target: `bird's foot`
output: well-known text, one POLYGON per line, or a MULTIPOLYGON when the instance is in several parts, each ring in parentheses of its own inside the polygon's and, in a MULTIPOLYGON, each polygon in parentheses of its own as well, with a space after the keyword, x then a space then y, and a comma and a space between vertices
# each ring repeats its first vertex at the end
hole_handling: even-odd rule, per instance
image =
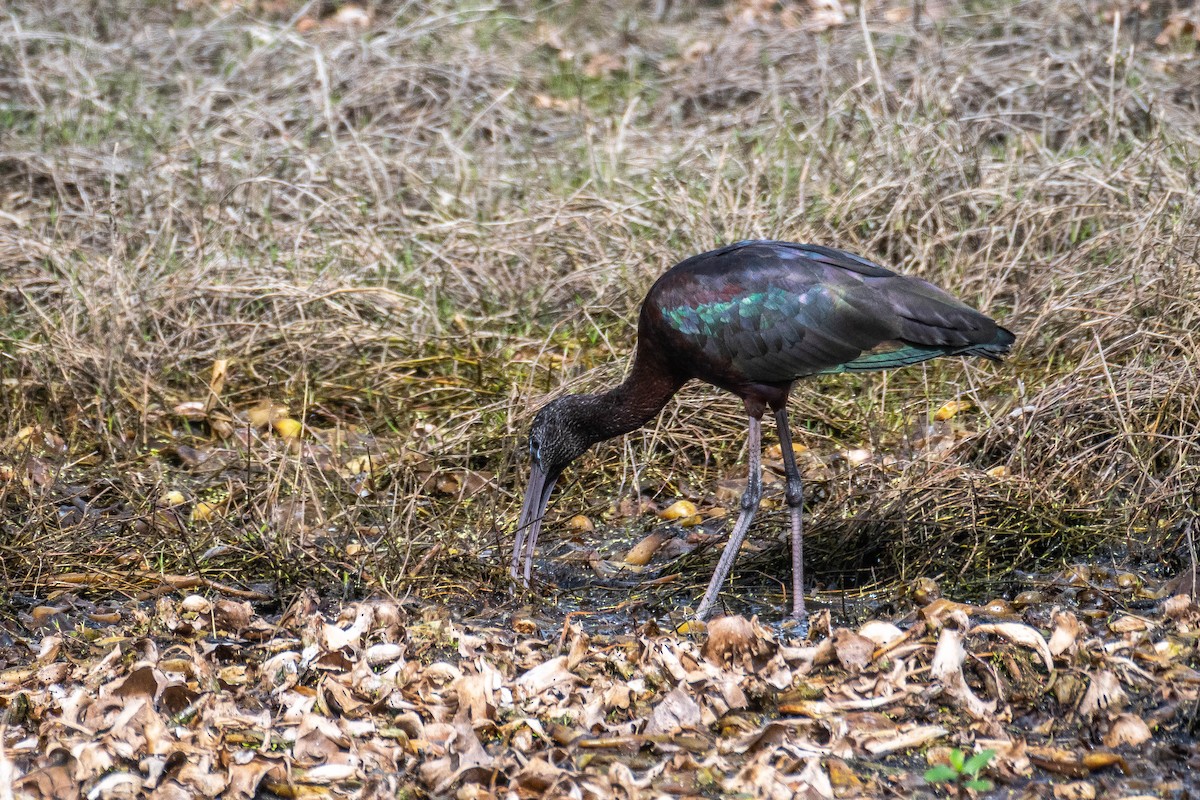
POLYGON ((810 629, 810 621, 807 613, 796 614, 795 613, 784 618, 777 624, 776 628, 780 636, 795 639, 805 640, 809 637, 810 629))

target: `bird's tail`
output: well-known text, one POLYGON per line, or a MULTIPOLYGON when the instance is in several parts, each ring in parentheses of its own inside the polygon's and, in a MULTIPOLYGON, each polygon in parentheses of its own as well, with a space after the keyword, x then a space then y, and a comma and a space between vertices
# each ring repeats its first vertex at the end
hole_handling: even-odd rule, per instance
POLYGON ((1003 356, 1009 353, 1016 337, 1012 332, 1002 327, 997 326, 997 336, 992 342, 976 345, 956 351, 956 354, 979 356, 994 361, 1001 361, 1003 356))
POLYGON ((1006 329, 997 326, 995 338, 989 342, 956 346, 919 344, 900 340, 884 343, 875 350, 865 353, 852 361, 822 370, 820 374, 875 371, 912 365, 943 356, 979 356, 994 361, 1000 361, 1002 356, 1008 353, 1015 340, 1015 335, 1006 329))

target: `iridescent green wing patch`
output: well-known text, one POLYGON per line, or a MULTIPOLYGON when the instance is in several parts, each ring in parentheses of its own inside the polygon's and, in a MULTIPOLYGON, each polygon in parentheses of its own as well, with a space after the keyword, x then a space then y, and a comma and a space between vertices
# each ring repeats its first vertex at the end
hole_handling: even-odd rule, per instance
POLYGON ((870 351, 847 363, 822 370, 821 374, 848 372, 870 371, 895 368, 918 363, 946 354, 947 348, 939 346, 928 346, 894 343, 888 343, 875 350, 870 351))
POLYGON ((794 315, 797 299, 785 289, 771 288, 764 291, 751 293, 728 300, 680 306, 662 311, 669 325, 683 334, 713 337, 726 332, 732 327, 765 329, 794 315))

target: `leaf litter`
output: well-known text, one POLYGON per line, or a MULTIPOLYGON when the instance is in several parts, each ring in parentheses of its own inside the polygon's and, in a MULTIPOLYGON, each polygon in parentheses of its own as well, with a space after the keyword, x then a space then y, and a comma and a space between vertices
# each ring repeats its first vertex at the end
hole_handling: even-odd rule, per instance
POLYGON ((60 597, 61 613, 7 627, 0 680, 4 744, 0 775, 16 798, 348 797, 449 796, 470 798, 728 796, 775 798, 897 795, 931 791, 923 772, 959 753, 995 752, 983 775, 1012 796, 1043 796, 1051 783, 1056 797, 1135 796, 1155 791, 1180 796, 1197 788, 1190 771, 1200 764, 1192 732, 1200 690, 1196 645, 1200 610, 1188 596, 1167 597, 1134 616, 1077 607, 1002 616, 939 597, 896 620, 870 619, 855 630, 833 625, 828 610, 816 615, 810 640, 742 616, 724 616, 680 634, 649 623, 604 631, 571 614, 560 625, 524 614, 454 621, 443 608, 375 598, 324 612, 310 591, 281 614, 267 615, 245 600, 190 595, 105 604, 105 618, 80 597, 60 597))

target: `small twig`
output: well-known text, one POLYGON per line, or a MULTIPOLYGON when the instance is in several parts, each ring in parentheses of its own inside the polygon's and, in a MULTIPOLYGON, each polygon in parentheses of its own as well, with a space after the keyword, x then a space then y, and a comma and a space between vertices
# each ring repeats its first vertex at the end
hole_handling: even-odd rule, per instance
POLYGON ((1191 518, 1186 521, 1184 527, 1184 533, 1189 555, 1189 571, 1188 578, 1183 585, 1189 595, 1196 599, 1198 594, 1197 590, 1198 566, 1197 555, 1194 538, 1194 525, 1195 519, 1191 518))
POLYGON ((407 578, 411 580, 417 577, 423 570, 430 560, 431 560, 442 550, 442 545, 440 542, 434 544, 421 558, 413 568, 412 570, 408 572, 407 578))
POLYGON ((1108 112, 1108 132, 1109 146, 1111 147, 1115 141, 1117 129, 1116 120, 1116 78, 1119 36, 1121 21, 1121 11, 1117 8, 1114 12, 1110 58, 1108 112))
POLYGON ((883 77, 878 62, 870 31, 867 26, 866 7, 866 2, 859 2, 859 18, 860 26, 877 89, 881 110, 886 113, 888 108, 883 77))

